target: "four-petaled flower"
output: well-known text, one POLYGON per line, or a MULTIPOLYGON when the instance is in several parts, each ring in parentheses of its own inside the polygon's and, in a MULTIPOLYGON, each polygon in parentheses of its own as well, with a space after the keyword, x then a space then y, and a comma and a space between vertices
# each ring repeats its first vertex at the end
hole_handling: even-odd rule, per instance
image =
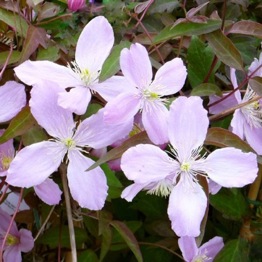
POLYGON ((197 237, 200 233, 200 224, 204 216, 207 205, 207 198, 204 191, 198 182, 201 175, 205 178, 209 177, 215 182, 225 187, 241 187, 254 181, 258 172, 256 156, 254 153, 244 153, 238 149, 229 147, 215 150, 205 158, 203 154, 203 143, 205 139, 209 123, 207 112, 202 105, 202 100, 198 97, 179 97, 171 104, 167 130, 170 144, 172 158, 158 147, 153 145, 143 144, 138 145, 129 149, 123 154, 121 162, 121 167, 128 179, 135 181, 122 192, 122 197, 131 202, 136 194, 143 189, 148 191, 148 193, 165 196, 169 196, 168 215, 172 223, 172 228, 178 236, 190 236, 197 237))

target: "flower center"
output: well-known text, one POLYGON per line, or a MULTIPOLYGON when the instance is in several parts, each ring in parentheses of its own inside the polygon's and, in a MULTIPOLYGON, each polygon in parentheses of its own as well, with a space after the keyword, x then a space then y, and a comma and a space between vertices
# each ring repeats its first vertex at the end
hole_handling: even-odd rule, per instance
POLYGON ((10 164, 13 159, 14 158, 12 158, 8 156, 3 156, 1 159, 2 168, 3 170, 7 170, 9 168, 10 164))
POLYGON ((185 162, 181 164, 180 169, 182 171, 186 172, 190 171, 191 166, 190 163, 186 162, 185 162))
POLYGON ((6 245, 11 246, 19 244, 19 239, 16 237, 10 234, 8 234, 6 241, 6 245))
POLYGON ((63 142, 66 146, 68 149, 75 147, 76 145, 75 141, 71 138, 66 138, 63 142))

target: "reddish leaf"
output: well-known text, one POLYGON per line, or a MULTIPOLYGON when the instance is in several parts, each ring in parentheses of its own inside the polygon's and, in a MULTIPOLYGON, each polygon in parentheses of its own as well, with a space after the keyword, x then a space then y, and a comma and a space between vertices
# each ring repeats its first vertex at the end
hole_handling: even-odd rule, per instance
POLYGON ((255 91, 257 95, 262 96, 262 77, 255 77, 249 80, 249 84, 254 91, 255 91))

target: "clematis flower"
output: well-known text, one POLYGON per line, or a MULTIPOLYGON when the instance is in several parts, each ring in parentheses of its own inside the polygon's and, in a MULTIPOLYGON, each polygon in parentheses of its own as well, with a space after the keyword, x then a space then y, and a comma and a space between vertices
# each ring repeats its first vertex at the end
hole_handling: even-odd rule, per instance
POLYGON ((0 98, 1 102, 0 113, 0 122, 4 122, 8 121, 14 117, 25 105, 26 104, 26 100, 25 87, 21 84, 18 83, 14 81, 9 81, 4 84, 4 85, 0 87, 0 98))
POLYGON ((224 246, 223 239, 224 238, 219 237, 215 237, 210 240, 198 248, 196 244, 195 238, 186 236, 184 237, 179 238, 178 243, 179 247, 182 252, 183 257, 186 262, 194 262, 207 261, 212 262, 216 256, 224 246))
POLYGON ((130 50, 126 48, 122 50, 120 57, 120 66, 123 73, 126 78, 128 85, 123 93, 119 94, 116 98, 109 101, 105 107, 105 114, 104 118, 107 123, 123 122, 134 117, 138 112, 142 112, 142 123, 151 141, 156 144, 162 144, 166 143, 168 139, 166 134, 168 110, 165 105, 166 99, 163 97, 176 93, 183 87, 186 78, 187 72, 182 60, 180 58, 176 58, 164 64, 157 72, 153 81, 152 80, 152 66, 146 48, 139 44, 131 45, 130 50))
MULTIPOLYGON (((262 99, 261 99, 235 110, 231 123, 232 132, 239 136, 241 139, 246 140, 249 145, 259 154, 262 155, 262 135, 261 137, 262 129, 262 99)), ((217 114, 224 110, 228 109, 234 106, 248 101, 258 96, 251 88, 249 84, 244 95, 241 99, 241 94, 239 90, 236 90, 233 95, 230 96, 220 103, 210 107, 210 113, 217 114)), ((249 74, 255 71, 262 63, 262 52, 258 61, 256 58, 252 63, 249 68, 249 74)), ((231 68, 230 73, 231 81, 234 88, 237 88, 238 86, 235 70, 231 68)), ((221 98, 213 95, 210 99, 210 104, 216 101, 221 98)), ((252 76, 258 76, 262 77, 262 69, 260 69, 252 76)))
POLYGON ((98 210, 103 207, 107 194, 107 188, 106 178, 102 169, 98 167, 88 172, 85 171, 95 162, 83 155, 84 147, 101 148, 112 143, 132 128, 131 124, 123 126, 119 125, 112 126, 110 130, 102 121, 103 115, 102 111, 86 119, 77 126, 73 119, 72 113, 65 109, 57 105, 57 97, 61 88, 52 82, 42 82, 40 85, 32 89, 30 102, 31 112, 37 121, 47 132, 53 138, 48 141, 44 141, 30 145, 19 151, 11 163, 7 173, 7 177, 6 181, 13 186, 26 187, 38 186, 46 180, 57 169, 67 154, 68 160, 68 171, 67 176, 70 190, 73 198, 78 202, 80 206, 94 210, 98 210), (47 85, 50 92, 46 92, 47 85))
MULTIPOLYGON (((35 192, 40 199, 47 204, 52 205, 58 204, 60 201, 62 192, 56 183, 51 179, 47 178, 43 183, 34 187, 35 192)), ((13 139, 11 139, 6 142, 2 144, 0 144, 0 177, 6 176, 10 165, 15 156, 15 150, 13 144, 13 139)), ((0 135, 4 134, 4 130, 0 130, 0 135)))
POLYGON ((45 81, 47 80, 52 81, 64 89, 68 87, 72 87, 70 91, 61 90, 61 91, 58 97, 58 102, 60 106, 80 115, 85 113, 91 98, 91 94, 97 92, 107 101, 113 98, 122 91, 122 87, 126 82, 122 76, 115 76, 103 82, 99 83, 99 76, 104 62, 108 56, 113 46, 114 40, 113 29, 104 16, 98 16, 91 20, 85 27, 79 37, 76 48, 75 61, 72 61, 67 67, 48 61, 32 61, 28 60, 23 63, 14 69, 16 74, 20 80, 29 85, 33 85, 38 84, 41 80, 45 81))
POLYGON ((207 205, 207 197, 198 181, 200 175, 204 178, 209 178, 220 185, 226 187, 242 187, 247 184, 252 183, 256 177, 258 172, 256 157, 255 153, 244 153, 238 149, 229 147, 215 150, 205 158, 202 152, 202 146, 205 139, 209 123, 207 112, 202 105, 202 100, 198 97, 179 97, 171 104, 168 122, 168 135, 171 146, 170 147, 173 158, 156 146, 147 144, 141 144, 129 149, 123 154, 121 162, 121 167, 128 179, 135 181, 123 191, 121 197, 130 202, 140 190, 145 190, 150 194, 160 195, 165 197, 169 196, 168 213, 169 218, 172 224, 172 228, 178 236, 190 236, 195 237, 200 234, 200 225, 204 215, 207 205))
POLYGON ((69 10, 74 11, 74 12, 79 10, 83 8, 84 6, 85 8, 86 1, 84 0, 68 0, 67 2, 69 10))
MULTIPOLYGON (((22 229, 18 230, 18 229, 15 222, 13 223, 12 224, 11 229, 7 237, 4 247, 3 261, 7 261, 18 262, 22 261, 21 251, 22 252, 27 252, 31 251, 34 246, 34 239, 33 239, 31 231, 30 231, 26 229, 22 229)), ((0 208, 0 246, 2 246, 6 233, 11 222, 11 217, 5 212, 0 208)))

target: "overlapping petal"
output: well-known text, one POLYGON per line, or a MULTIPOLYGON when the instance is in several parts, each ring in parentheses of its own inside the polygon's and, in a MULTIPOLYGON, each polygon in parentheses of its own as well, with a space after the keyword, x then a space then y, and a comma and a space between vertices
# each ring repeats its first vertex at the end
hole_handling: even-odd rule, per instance
POLYGON ((72 136, 73 130, 75 126, 73 119, 72 113, 65 109, 57 105, 58 94, 62 89, 53 82, 39 82, 37 88, 33 88, 31 92, 31 98, 30 103, 31 111, 33 115, 37 121, 51 136, 61 138, 67 138, 72 136))
POLYGON ((253 182, 257 175, 258 170, 257 165, 257 159, 255 153, 243 153, 240 149, 232 148, 223 148, 213 151, 206 159, 205 164, 206 172, 211 179, 220 185, 224 187, 242 187, 253 182))
POLYGON ((26 98, 25 87, 21 84, 18 83, 14 81, 9 81, 4 84, 4 85, 0 87, 0 98, 1 102, 0 113, 0 122, 5 122, 10 120, 11 119, 25 106, 26 102, 26 98))
POLYGON ((244 130, 245 137, 250 146, 255 150, 257 154, 262 155, 262 127, 258 128, 251 127, 247 122, 244 122, 243 128, 244 130))
POLYGON ((69 152, 68 156, 69 160, 68 170, 67 174, 70 191, 74 199, 78 202, 81 207, 87 208, 91 210, 99 210, 103 208, 107 196, 107 192, 108 188, 106 178, 104 173, 100 167, 98 167, 88 172, 85 171, 94 163, 94 161, 84 156, 78 151, 74 150, 69 152))
POLYGON ((175 172, 178 167, 177 163, 170 158, 167 154, 158 147, 153 145, 145 144, 140 144, 136 146, 129 149, 122 155, 121 164, 121 168, 124 172, 126 176, 129 180, 134 180, 136 183, 141 184, 160 181, 160 180, 164 179, 168 176, 175 173, 175 172))
POLYGON ((97 16, 90 21, 85 27, 81 33, 77 43, 75 57, 77 63, 81 69, 87 69, 92 72, 100 71, 105 60, 108 56, 114 43, 114 35, 113 30, 111 26, 105 17, 101 16, 97 16))
POLYGON ((198 252, 198 248, 196 244, 195 238, 193 237, 185 236, 178 239, 178 244, 184 258, 186 262, 192 262, 194 257, 196 256, 198 252))
POLYGON ((21 229, 19 230, 20 242, 19 247, 22 252, 27 252, 31 251, 34 246, 34 239, 33 239, 31 231, 25 229, 21 229))
POLYGON ((123 198, 129 202, 131 202, 136 195, 143 189, 144 189, 147 184, 146 183, 144 184, 139 184, 135 183, 133 184, 132 184, 124 189, 121 195, 121 198, 123 198))
POLYGON ((44 141, 42 142, 36 143, 26 147, 19 151, 11 163, 7 173, 7 177, 6 181, 11 185, 21 187, 30 187, 41 184, 52 173, 57 170, 67 150, 65 149, 55 142, 44 141))
POLYGON ((11 246, 7 248, 6 248, 5 252, 4 250, 3 259, 4 261, 21 262, 22 260, 21 250, 20 249, 18 245, 13 245, 15 246, 11 246))
POLYGON ((199 249, 199 253, 205 256, 206 257, 210 258, 210 260, 211 262, 223 247, 224 246, 223 239, 222 237, 215 237, 210 240, 202 245, 199 249))
POLYGON ((149 59, 148 53, 145 47, 144 47, 140 44, 136 43, 131 45, 130 49, 125 48, 121 51, 120 60, 120 66, 123 73, 126 78, 135 86, 139 88, 147 87, 151 82, 152 80, 152 68, 151 63, 149 59))
POLYGON ((168 211, 168 215, 170 220, 172 224, 172 228, 178 236, 190 236, 195 237, 199 236, 200 232, 200 225, 202 220, 204 216, 207 205, 207 198, 203 190, 200 185, 196 183, 192 187, 192 182, 188 183, 190 178, 180 176, 180 180, 173 190, 169 198, 168 211))
POLYGON ((196 149, 202 145, 205 139, 209 122, 207 115, 207 111, 203 107, 201 98, 197 97, 192 97, 188 98, 184 97, 179 97, 171 104, 170 108, 170 112, 168 124, 168 134, 170 142, 179 155, 181 161, 185 161, 191 154, 192 150, 196 149))

